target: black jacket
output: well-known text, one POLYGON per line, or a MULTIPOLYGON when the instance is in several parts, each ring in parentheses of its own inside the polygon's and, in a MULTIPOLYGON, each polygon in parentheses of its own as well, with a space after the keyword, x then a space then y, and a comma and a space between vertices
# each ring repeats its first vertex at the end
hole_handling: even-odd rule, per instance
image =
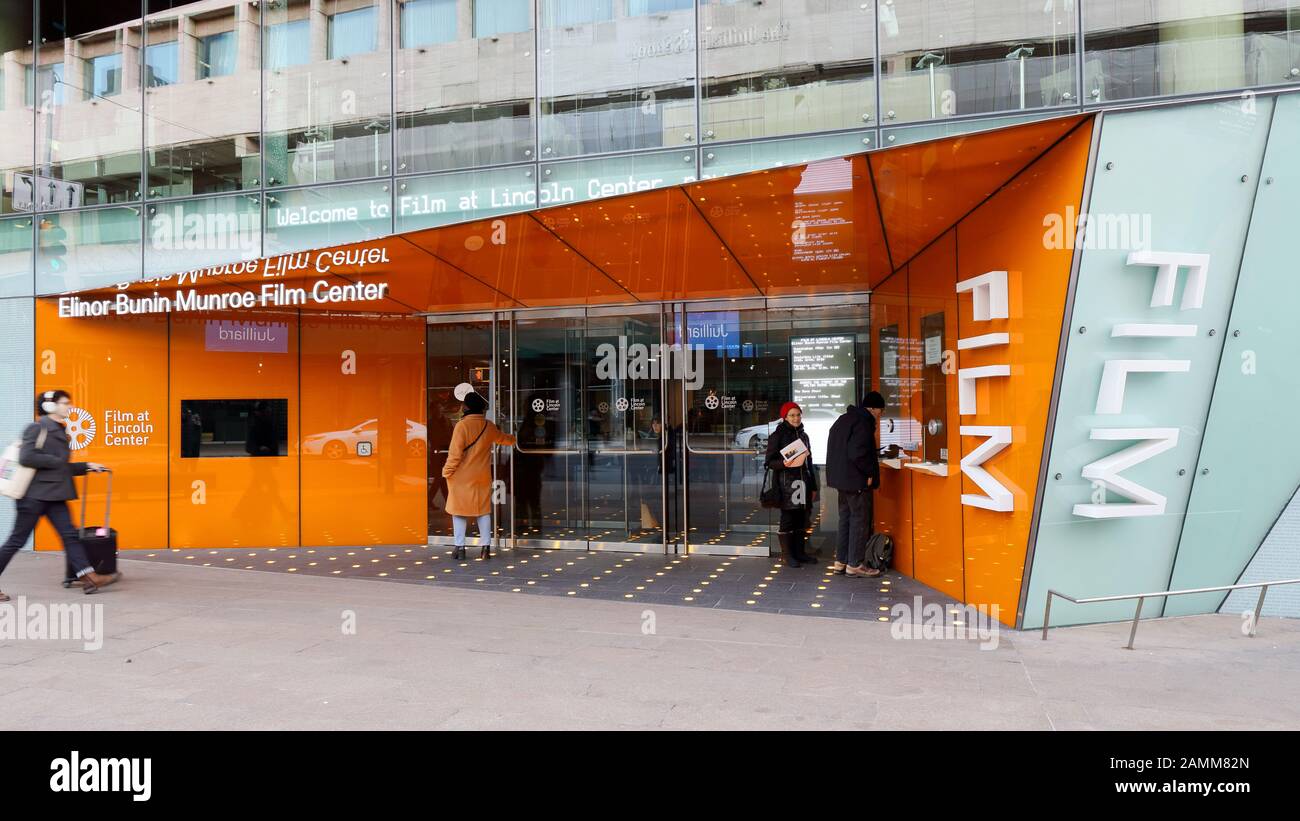
POLYGON ((765 458, 765 466, 773 470, 777 482, 781 490, 782 509, 793 509, 810 505, 811 495, 819 490, 816 470, 813 466, 813 456, 809 438, 801 424, 797 429, 782 420, 769 438, 765 458), (792 443, 796 437, 802 440, 808 451, 808 457, 799 468, 787 468, 781 455, 781 450, 792 443), (804 500, 801 505, 794 502, 795 483, 798 479, 804 482, 804 500))
POLYGON ((28 426, 22 434, 19 463, 37 470, 24 498, 46 501, 64 501, 78 498, 72 477, 87 474, 87 463, 69 461, 71 453, 68 437, 63 425, 48 416, 42 416, 38 421, 28 426), (36 443, 42 427, 47 432, 43 447, 37 450, 36 443))
POLYGON ((878 449, 876 439, 876 420, 869 412, 854 404, 833 423, 828 435, 826 468, 828 485, 836 489, 855 492, 867 489, 869 479, 874 487, 879 485, 879 472, 878 449))

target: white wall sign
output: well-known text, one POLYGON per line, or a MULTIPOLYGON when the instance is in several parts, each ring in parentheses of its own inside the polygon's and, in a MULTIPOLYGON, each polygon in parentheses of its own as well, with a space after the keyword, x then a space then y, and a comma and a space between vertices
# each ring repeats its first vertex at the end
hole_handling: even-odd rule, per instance
MULTIPOLYGON (((1161 515, 1165 512, 1166 496, 1119 475, 1123 471, 1173 448, 1178 444, 1178 428, 1145 427, 1141 428, 1091 428, 1089 439, 1107 441, 1139 440, 1135 444, 1089 463, 1081 469, 1081 476, 1103 492, 1114 493, 1130 501, 1109 504, 1105 499, 1073 505, 1074 516, 1099 519, 1161 515)), ((1143 251, 1134 251, 1127 256, 1127 266, 1157 268, 1150 304, 1152 309, 1173 307, 1178 271, 1188 270, 1179 312, 1203 309, 1210 262, 1209 254, 1143 251)), ((1191 361, 1187 359, 1153 358, 1141 359, 1109 359, 1104 363, 1094 412, 1098 415, 1115 415, 1123 412, 1130 374, 1147 373, 1190 373, 1191 361)), ((1186 323, 1118 323, 1112 327, 1111 338, 1187 338, 1196 336, 1198 325, 1186 323)))
POLYGON ((112 298, 86 299, 75 296, 59 297, 57 315, 61 318, 75 318, 199 311, 240 311, 314 304, 329 305, 356 302, 379 302, 387 297, 388 283, 355 283, 341 285, 322 279, 307 287, 294 287, 279 283, 262 284, 258 291, 240 290, 221 292, 205 292, 193 288, 180 290, 171 295, 135 296, 120 292, 112 298))
MULTIPOLYGON (((960 460, 961 470, 986 494, 961 494, 961 504, 999 512, 1014 511, 1014 494, 982 466, 1012 443, 1012 428, 1008 426, 962 425, 959 429, 960 436, 985 437, 985 441, 960 460)), ((1007 271, 992 271, 957 283, 955 292, 959 293, 972 292, 974 321, 985 322, 1010 317, 1007 271)), ((958 368, 958 389, 959 415, 975 415, 978 411, 977 380, 998 377, 1010 377, 1010 364, 995 364, 971 368, 958 368)), ((958 351, 1010 345, 1009 333, 997 332, 958 339, 958 351)))

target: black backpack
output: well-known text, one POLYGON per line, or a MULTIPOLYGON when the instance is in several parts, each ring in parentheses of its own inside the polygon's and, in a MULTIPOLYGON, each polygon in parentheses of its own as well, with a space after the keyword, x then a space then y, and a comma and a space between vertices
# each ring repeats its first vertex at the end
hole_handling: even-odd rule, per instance
POLYGON ((891 537, 887 534, 876 532, 869 538, 866 547, 866 560, 869 566, 882 572, 889 569, 894 551, 894 545, 891 537))

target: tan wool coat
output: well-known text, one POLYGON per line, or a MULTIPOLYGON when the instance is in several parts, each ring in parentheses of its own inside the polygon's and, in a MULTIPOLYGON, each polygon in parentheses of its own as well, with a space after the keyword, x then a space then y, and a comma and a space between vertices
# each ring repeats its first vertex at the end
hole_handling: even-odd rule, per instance
POLYGON ((448 456, 441 475, 448 480, 448 496, 445 508, 447 513, 458 516, 477 517, 491 512, 492 445, 513 445, 516 437, 502 432, 482 414, 466 415, 457 423, 453 431, 448 456))

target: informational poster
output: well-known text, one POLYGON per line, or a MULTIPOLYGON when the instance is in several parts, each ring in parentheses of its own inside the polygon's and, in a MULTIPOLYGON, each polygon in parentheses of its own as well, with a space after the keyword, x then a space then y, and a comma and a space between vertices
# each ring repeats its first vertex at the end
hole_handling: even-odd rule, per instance
POLYGON ((814 464, 824 465, 826 460, 826 442, 831 424, 852 404, 857 402, 855 335, 829 335, 809 337, 792 337, 790 341, 791 381, 791 398, 801 406, 804 426, 812 445, 814 464))
POLYGON ((939 335, 925 337, 924 348, 924 364, 928 366, 941 364, 942 356, 942 336, 939 335))
POLYGON ((853 254, 856 234, 853 222, 853 201, 852 162, 846 158, 836 158, 811 163, 807 165, 794 192, 794 239, 791 260, 796 263, 824 263, 844 260, 853 254))

